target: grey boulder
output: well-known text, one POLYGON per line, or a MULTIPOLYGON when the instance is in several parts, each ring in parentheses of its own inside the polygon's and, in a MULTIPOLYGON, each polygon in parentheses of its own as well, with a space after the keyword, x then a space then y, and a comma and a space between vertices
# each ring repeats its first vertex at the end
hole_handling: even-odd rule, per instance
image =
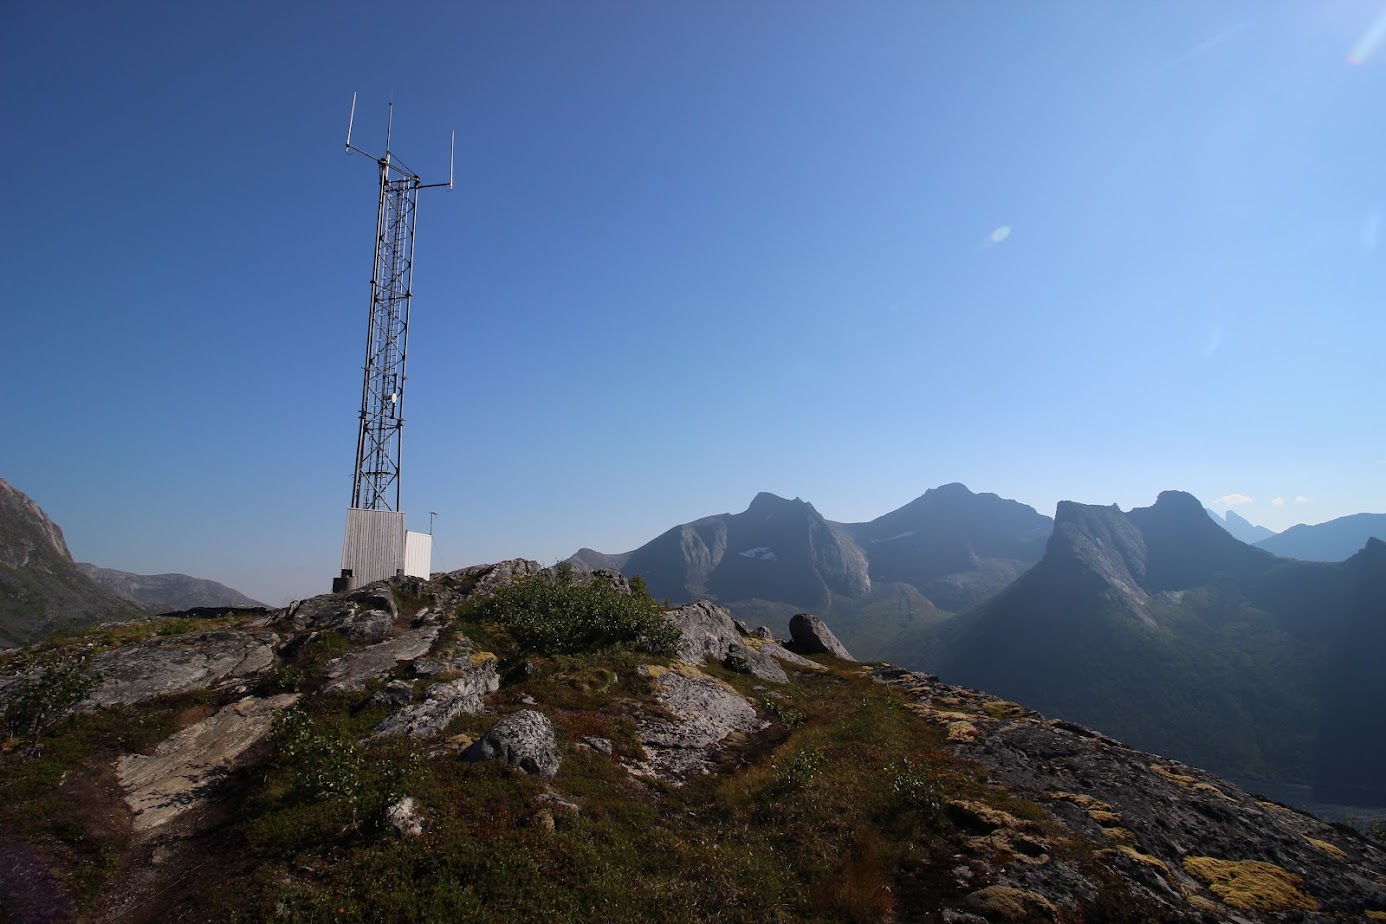
POLYGON ((791 649, 801 654, 826 653, 846 661, 855 661, 846 648, 820 619, 808 613, 801 613, 792 617, 789 626, 792 640, 791 649))
POLYGON ((469 762, 499 759, 524 772, 550 778, 556 776, 561 760, 556 745, 555 731, 549 719, 537 710, 522 710, 503 718, 482 737, 463 752, 462 759, 469 762))

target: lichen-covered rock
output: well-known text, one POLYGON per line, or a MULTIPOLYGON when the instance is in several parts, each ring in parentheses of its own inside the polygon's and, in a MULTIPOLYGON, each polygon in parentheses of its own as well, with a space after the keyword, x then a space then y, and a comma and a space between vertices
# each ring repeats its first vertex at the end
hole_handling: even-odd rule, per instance
POLYGON ((395 617, 385 610, 373 609, 356 613, 347 618, 338 630, 355 643, 371 643, 383 640, 389 636, 394 626, 395 617))
POLYGON ((387 613, 391 621, 400 614, 389 582, 381 581, 353 591, 333 594, 325 594, 295 602, 275 616, 276 621, 289 623, 297 631, 310 631, 342 628, 360 614, 373 611, 387 613))
MULTIPOLYGON (((1137 750, 1073 722, 1052 720, 987 694, 942 684, 935 677, 886 666, 871 673, 905 694, 909 711, 949 732, 949 749, 983 766, 991 779, 1016 796, 1043 804, 1070 836, 1106 846, 1095 853, 1130 893, 1172 921, 1232 920, 1250 922, 1289 920, 1318 924, 1362 915, 1363 909, 1386 909, 1386 853, 1377 845, 1309 815, 1255 797, 1205 771, 1137 750), (952 734, 965 724, 968 734, 952 734)), ((988 921, 1049 920, 1045 908, 1029 896, 1039 895, 1062 913, 1094 898, 1099 889, 1086 872, 1046 846, 1052 839, 1032 823, 974 802, 953 800, 945 811, 975 852, 1011 860, 990 883, 969 899, 966 912, 983 914, 988 921)))
POLYGON ((103 676, 100 683, 80 708, 132 704, 163 695, 169 695, 211 687, 227 679, 249 676, 272 667, 276 661, 275 650, 280 637, 271 631, 223 630, 151 640, 102 653, 93 660, 91 669, 103 676))
POLYGON ((537 710, 522 710, 503 718, 480 739, 463 752, 462 759, 469 762, 484 760, 499 759, 525 772, 551 778, 557 774, 561 761, 557 748, 554 728, 549 719, 537 710))
POLYGON ((780 684, 787 683, 789 679, 780 663, 768 654, 747 647, 739 642, 734 642, 729 647, 724 663, 727 668, 734 671, 751 675, 765 681, 780 684))
POLYGON ((545 566, 536 561, 524 559, 514 559, 496 563, 471 566, 451 572, 435 574, 431 579, 433 584, 452 591, 462 599, 487 596, 500 587, 517 580, 532 577, 546 571, 545 566))
POLYGON ((826 653, 846 661, 855 661, 846 648, 820 619, 808 613, 800 613, 792 617, 789 624, 792 640, 791 648, 796 652, 805 654, 826 653))
POLYGON ((402 680, 392 680, 379 689, 372 698, 373 703, 395 707, 404 706, 412 700, 414 693, 412 684, 402 680))
POLYGON ((757 728, 760 722, 751 703, 729 686, 690 668, 672 669, 646 668, 647 674, 655 679, 658 701, 674 719, 648 718, 638 723, 638 735, 647 759, 631 764, 632 772, 677 780, 681 777, 710 771, 716 746, 733 733, 747 733, 757 728))
POLYGON ((684 662, 697 666, 709 659, 720 662, 726 659, 730 645, 740 643, 742 636, 737 630, 729 611, 706 600, 700 600, 663 614, 678 629, 682 636, 678 657, 684 662))
POLYGON ((125 799, 134 815, 135 831, 146 831, 164 824, 210 798, 227 773, 239 766, 243 755, 270 733, 274 711, 292 706, 299 698, 299 694, 285 694, 267 698, 248 697, 175 734, 160 744, 152 755, 133 754, 122 757, 116 763, 117 778, 126 791, 125 799))
POLYGON ((330 691, 364 689, 367 681, 387 674, 400 663, 411 661, 429 652, 440 631, 438 625, 425 625, 383 642, 350 652, 329 662, 323 670, 329 682, 325 688, 330 691))
POLYGON ((485 695, 499 689, 499 678, 494 659, 487 659, 467 669, 463 676, 450 682, 434 684, 428 688, 425 702, 404 707, 383 720, 375 730, 374 736, 405 734, 417 737, 427 737, 441 733, 453 719, 464 712, 477 713, 483 711, 485 695))

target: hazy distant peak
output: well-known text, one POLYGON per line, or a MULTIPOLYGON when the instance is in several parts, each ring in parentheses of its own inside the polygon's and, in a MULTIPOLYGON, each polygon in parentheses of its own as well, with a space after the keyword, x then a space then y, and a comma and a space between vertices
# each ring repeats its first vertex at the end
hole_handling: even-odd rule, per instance
POLYGON ((964 484, 958 482, 954 482, 926 490, 925 496, 938 494, 936 495, 972 496, 974 493, 964 484))
POLYGON ((1343 561, 1362 549, 1369 539, 1386 539, 1386 514, 1360 513, 1339 518, 1315 525, 1300 524, 1256 543, 1257 547, 1281 556, 1312 561, 1343 561))

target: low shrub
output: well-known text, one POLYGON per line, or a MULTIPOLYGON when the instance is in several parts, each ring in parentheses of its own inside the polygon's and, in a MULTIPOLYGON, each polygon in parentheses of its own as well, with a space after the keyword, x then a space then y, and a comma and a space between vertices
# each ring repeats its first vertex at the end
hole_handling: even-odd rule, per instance
POLYGON ((100 674, 89 669, 93 654, 89 649, 70 652, 58 650, 43 653, 27 664, 19 665, 26 675, 4 690, 4 697, 0 704, 0 727, 6 736, 20 739, 28 754, 37 754, 41 736, 88 696, 101 680, 100 674))
POLYGON ((490 596, 478 602, 470 614, 471 619, 494 623, 508 633, 520 650, 518 654, 567 655, 592 652, 619 646, 658 655, 674 655, 681 639, 677 630, 660 612, 648 595, 625 595, 605 581, 576 582, 567 570, 555 576, 543 574, 503 586, 490 596))

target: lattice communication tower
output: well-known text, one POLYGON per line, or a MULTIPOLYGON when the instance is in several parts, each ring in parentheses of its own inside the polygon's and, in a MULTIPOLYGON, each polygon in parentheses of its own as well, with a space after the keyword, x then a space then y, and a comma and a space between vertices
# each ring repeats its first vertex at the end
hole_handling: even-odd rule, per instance
POLYGON ((454 135, 448 181, 426 184, 390 150, 394 104, 390 103, 384 154, 372 155, 351 143, 356 99, 353 95, 345 148, 347 153, 358 152, 376 161, 379 171, 379 194, 375 250, 359 426, 351 507, 359 510, 400 510, 403 408, 418 192, 424 188, 453 187, 454 135))

